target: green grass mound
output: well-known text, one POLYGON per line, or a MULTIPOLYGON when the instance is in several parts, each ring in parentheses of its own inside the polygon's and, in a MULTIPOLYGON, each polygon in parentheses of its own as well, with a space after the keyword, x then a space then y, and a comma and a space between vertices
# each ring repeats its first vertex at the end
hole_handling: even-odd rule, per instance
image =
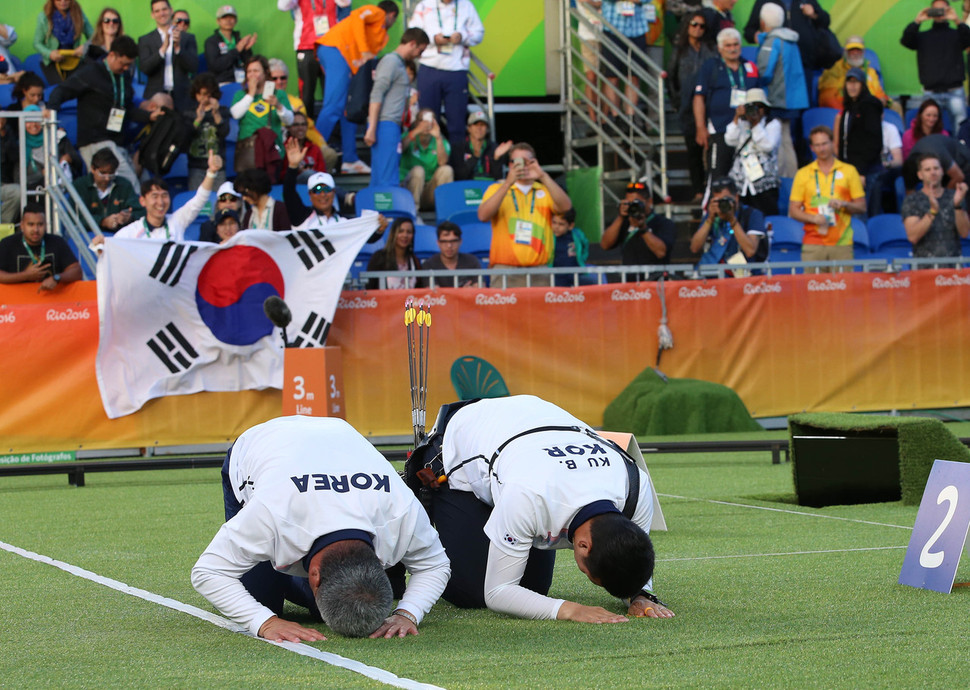
POLYGON ((729 432, 760 431, 761 427, 750 415, 738 395, 731 389, 723 385, 695 379, 664 379, 652 368, 647 368, 636 377, 607 407, 604 413, 604 429, 630 432, 637 436, 729 432))
MULTIPOLYGON (((863 415, 844 413, 805 413, 789 416, 789 436, 836 434, 850 436, 854 434, 863 435, 895 435, 898 441, 900 487, 902 502, 906 505, 919 505, 934 459, 970 462, 970 450, 938 419, 918 417, 901 417, 878 415, 863 415)), ((792 457, 793 471, 800 459, 794 451, 792 457)))

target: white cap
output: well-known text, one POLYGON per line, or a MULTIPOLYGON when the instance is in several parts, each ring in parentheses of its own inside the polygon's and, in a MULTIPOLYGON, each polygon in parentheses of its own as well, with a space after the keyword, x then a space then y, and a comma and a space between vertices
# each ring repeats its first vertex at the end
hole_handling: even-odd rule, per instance
POLYGON ((770 103, 764 90, 759 88, 750 88, 752 89, 747 89, 745 97, 745 104, 752 104, 761 103, 770 106, 770 103))
POLYGON ((308 179, 307 184, 308 190, 312 190, 317 184, 323 184, 335 189, 335 182, 333 177, 329 173, 321 172, 316 172, 308 179))
POLYGON ((241 199, 241 195, 235 190, 232 182, 227 181, 222 184, 218 189, 217 194, 217 198, 225 194, 229 194, 241 199))

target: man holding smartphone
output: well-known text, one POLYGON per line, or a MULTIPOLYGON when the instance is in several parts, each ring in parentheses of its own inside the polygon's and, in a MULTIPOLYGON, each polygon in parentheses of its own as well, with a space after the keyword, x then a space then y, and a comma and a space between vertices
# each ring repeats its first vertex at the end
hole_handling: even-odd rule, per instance
POLYGON ((46 235, 46 212, 42 203, 32 201, 24 208, 19 232, 0 240, 0 284, 39 282, 38 292, 42 290, 53 290, 63 283, 73 282, 82 279, 80 264, 65 240, 58 235, 46 235))
POLYGON ((966 69, 966 63, 963 51, 970 46, 970 27, 960 21, 956 13, 947 0, 933 0, 930 7, 921 10, 912 23, 906 26, 900 41, 902 45, 917 52, 919 80, 924 89, 924 98, 932 98, 948 109, 953 117, 953 127, 957 127, 967 116, 966 95, 963 85, 966 69), (920 32, 920 24, 925 21, 933 22, 927 31, 920 32), (956 25, 951 28, 950 22, 956 25))

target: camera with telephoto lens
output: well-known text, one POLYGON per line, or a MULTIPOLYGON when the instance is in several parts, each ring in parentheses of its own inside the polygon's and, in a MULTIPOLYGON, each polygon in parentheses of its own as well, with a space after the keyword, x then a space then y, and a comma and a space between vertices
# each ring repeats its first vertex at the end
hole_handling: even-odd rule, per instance
POLYGON ((719 214, 724 214, 733 213, 735 208, 735 203, 733 198, 729 197, 725 197, 717 200, 717 206, 719 214))
POLYGON ((756 103, 747 103, 744 107, 744 113, 746 118, 757 117, 760 113, 760 106, 756 103))
POLYGON ((638 220, 644 218, 646 214, 646 210, 645 203, 641 200, 637 199, 627 202, 627 209, 629 218, 638 220))

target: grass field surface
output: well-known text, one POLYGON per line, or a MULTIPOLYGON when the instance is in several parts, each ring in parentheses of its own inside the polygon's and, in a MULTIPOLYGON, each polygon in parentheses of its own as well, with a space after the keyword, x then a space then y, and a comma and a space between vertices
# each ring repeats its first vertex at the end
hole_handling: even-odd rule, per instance
MULTIPOLYGON (((678 614, 671 620, 641 619, 615 625, 523 621, 484 611, 465 611, 440 601, 425 619, 419 637, 393 640, 349 640, 335 636, 311 646, 415 682, 450 688, 500 687, 966 687, 970 676, 966 663, 968 589, 945 595, 896 584, 917 509, 893 503, 811 509, 794 505, 790 464, 772 465, 768 453, 651 455, 647 457, 670 531, 653 535, 658 558, 655 581, 659 596, 678 614)), ((218 627, 212 623, 4 550, 0 552, 1 684, 13 687, 380 687, 378 680, 218 627)), ((10 477, 0 480, 0 538, 2 542, 215 614, 189 583, 189 570, 220 525, 223 511, 218 469, 89 474, 85 488, 69 487, 64 476, 10 477)), ((623 605, 584 579, 569 553, 560 553, 551 595, 621 611, 623 605)), ((969 579, 963 565, 956 579, 969 579)))

